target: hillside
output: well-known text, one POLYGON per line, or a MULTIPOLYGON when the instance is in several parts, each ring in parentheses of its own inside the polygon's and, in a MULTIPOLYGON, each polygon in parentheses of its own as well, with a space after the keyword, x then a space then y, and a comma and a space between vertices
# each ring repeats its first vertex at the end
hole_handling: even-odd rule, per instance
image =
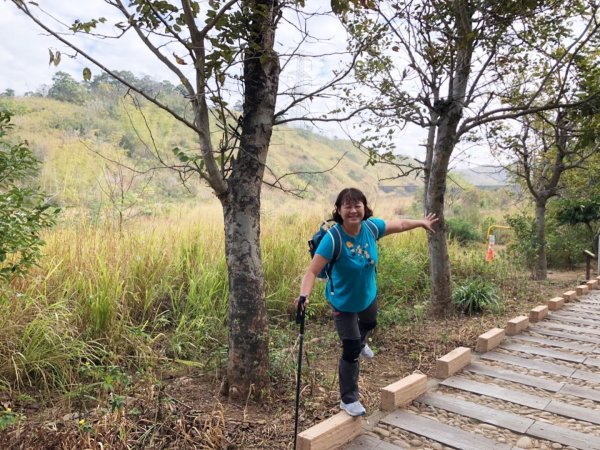
MULTIPOLYGON (((165 113, 150 105, 144 105, 140 114, 129 101, 93 98, 80 105, 41 97, 12 98, 0 98, 0 107, 14 112, 15 138, 26 140, 43 163, 39 182, 62 206, 98 209, 103 204, 127 197, 127 202, 150 206, 190 199, 195 197, 208 198, 211 192, 194 175, 183 177, 185 186, 174 171, 164 169, 164 165, 180 165, 170 149, 177 147, 192 155, 197 149, 192 133, 165 113), (117 162, 136 171, 125 170, 117 162)), ((379 181, 396 175, 390 166, 366 166, 367 157, 354 148, 349 141, 328 138, 300 128, 277 127, 272 138, 265 181, 269 183, 286 174, 282 181, 284 188, 291 191, 306 188, 305 198, 327 198, 327 203, 344 186, 356 186, 362 188, 371 197, 385 196, 385 192, 393 192, 395 196, 410 195, 414 188, 401 188, 421 183, 413 178, 379 181)), ((273 188, 265 188, 265 196, 278 195, 273 188)))
POLYGON ((467 169, 461 169, 454 171, 463 177, 467 181, 475 186, 482 188, 494 188, 504 186, 511 184, 508 179, 508 173, 500 167, 482 166, 477 166, 467 169))

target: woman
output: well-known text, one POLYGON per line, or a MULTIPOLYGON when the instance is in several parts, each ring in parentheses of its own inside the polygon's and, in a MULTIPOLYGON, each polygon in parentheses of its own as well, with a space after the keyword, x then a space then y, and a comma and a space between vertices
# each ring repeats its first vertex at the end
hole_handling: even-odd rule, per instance
MULTIPOLYGON (((421 227, 433 233, 432 227, 438 220, 434 214, 429 214, 421 220, 398 219, 385 221, 377 218, 371 218, 373 214, 367 203, 366 197, 359 189, 347 188, 339 192, 332 215, 341 236, 341 252, 335 250, 336 257, 326 289, 326 296, 333 309, 333 315, 336 329, 342 344, 342 355, 339 362, 340 408, 352 416, 359 416, 367 413, 360 402, 358 389, 359 367, 358 359, 360 355, 369 360, 375 355, 366 343, 367 334, 375 328, 377 313, 376 266, 378 261, 377 240, 381 237, 421 227)), ((322 239, 302 280, 299 298, 295 300, 296 306, 303 301, 306 308, 316 277, 334 257, 335 238, 328 232, 322 239)))

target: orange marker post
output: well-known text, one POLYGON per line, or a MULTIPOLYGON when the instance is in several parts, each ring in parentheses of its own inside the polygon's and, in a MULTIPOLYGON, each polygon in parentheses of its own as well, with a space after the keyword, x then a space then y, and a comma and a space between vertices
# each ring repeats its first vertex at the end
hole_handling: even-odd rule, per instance
POLYGON ((486 261, 488 262, 492 262, 494 257, 494 254, 493 247, 495 243, 495 236, 493 235, 489 235, 489 239, 488 246, 486 254, 486 261))

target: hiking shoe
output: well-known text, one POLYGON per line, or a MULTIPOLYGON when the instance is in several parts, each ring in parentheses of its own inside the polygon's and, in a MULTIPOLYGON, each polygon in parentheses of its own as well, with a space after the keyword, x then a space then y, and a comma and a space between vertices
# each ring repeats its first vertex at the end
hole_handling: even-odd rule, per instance
POLYGON ((354 402, 349 404, 347 404, 342 401, 340 403, 340 408, 350 415, 351 416, 362 416, 366 414, 366 410, 365 409, 359 401, 354 402))
POLYGON ((374 355, 374 353, 370 347, 366 344, 362 347, 361 351, 361 355, 366 359, 369 360, 373 359, 374 355))

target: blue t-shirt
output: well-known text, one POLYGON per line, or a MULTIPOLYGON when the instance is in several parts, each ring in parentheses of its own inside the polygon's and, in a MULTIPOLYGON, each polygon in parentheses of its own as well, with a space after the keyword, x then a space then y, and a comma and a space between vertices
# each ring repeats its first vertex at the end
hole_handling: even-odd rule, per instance
MULTIPOLYGON (((377 293, 375 268, 378 261, 378 253, 375 237, 379 238, 385 233, 385 223, 382 219, 370 218, 369 220, 376 226, 377 230, 373 230, 375 238, 363 220, 361 229, 357 236, 353 237, 345 233, 342 227, 337 225, 342 237, 342 248, 338 258, 333 265, 331 277, 326 286, 326 297, 336 310, 347 312, 360 312, 368 308, 375 299, 377 293), (333 284, 333 294, 331 287, 332 282, 333 284)), ((330 235, 326 234, 322 239, 315 253, 329 260, 333 259, 334 241, 330 235)))

